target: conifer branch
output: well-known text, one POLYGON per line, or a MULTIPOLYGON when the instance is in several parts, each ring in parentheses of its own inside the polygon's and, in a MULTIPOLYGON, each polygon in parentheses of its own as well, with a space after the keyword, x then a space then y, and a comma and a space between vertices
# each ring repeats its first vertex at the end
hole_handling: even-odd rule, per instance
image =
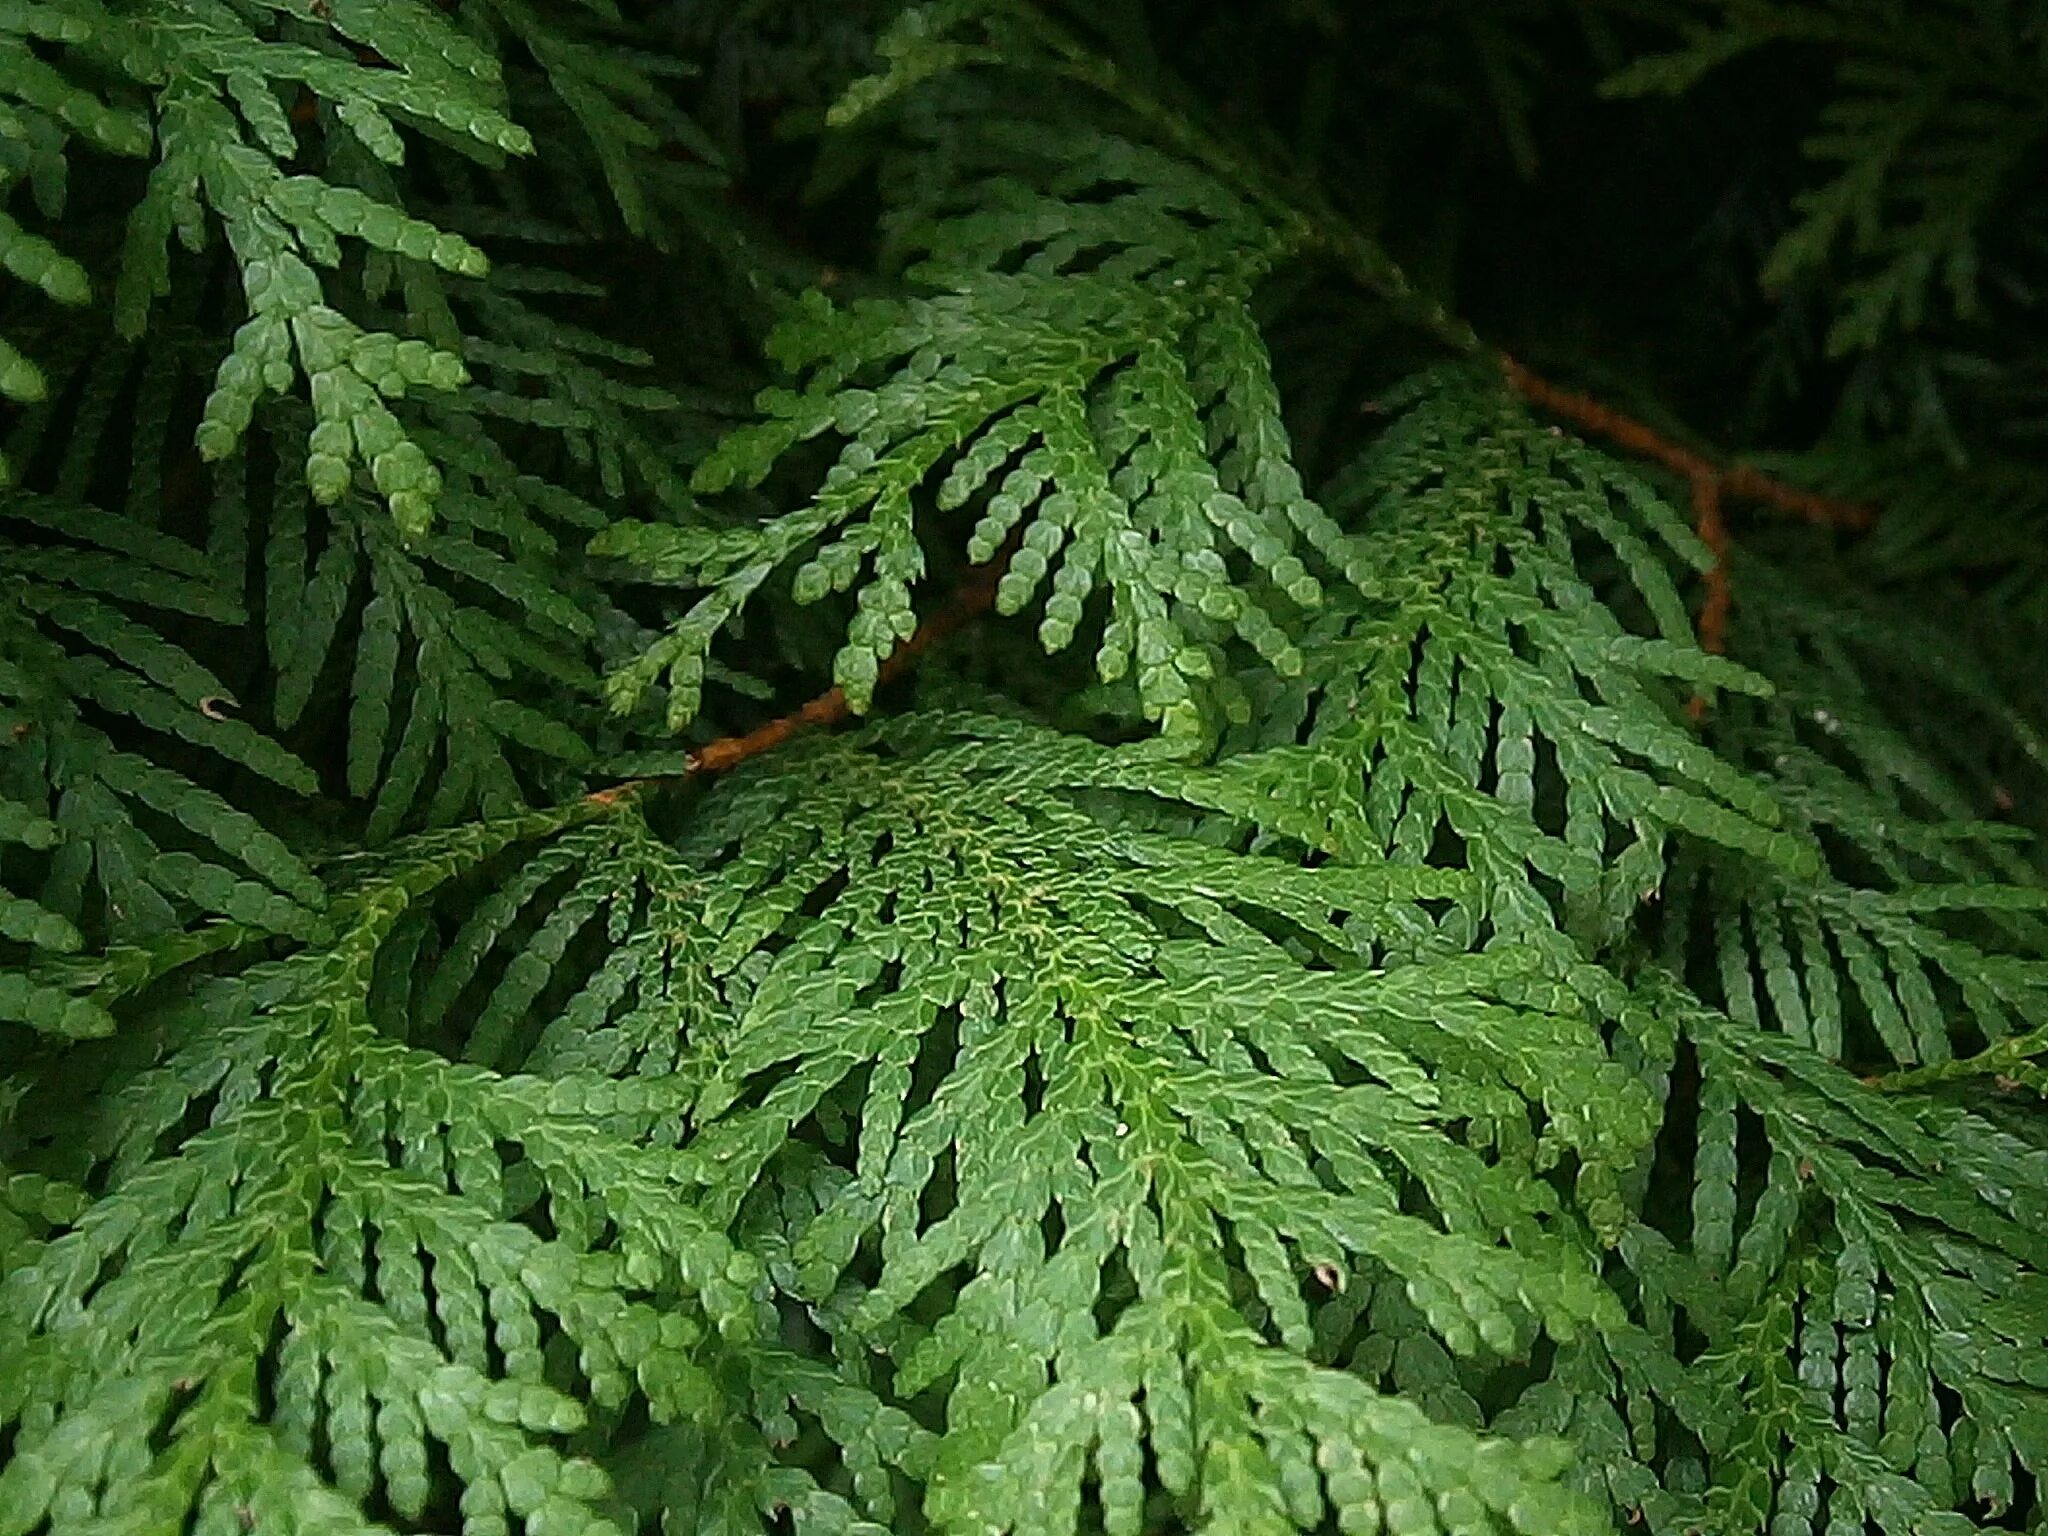
MULTIPOLYGON (((646 787, 699 776, 725 773, 792 740, 801 732, 843 724, 854 712, 843 688, 835 685, 791 712, 742 733, 727 734, 687 754, 682 773, 634 779, 593 792, 588 798, 598 804, 609 804, 631 796, 646 787)), ((948 603, 938 612, 922 621, 912 635, 881 663, 877 676, 878 686, 903 674, 929 649, 992 607, 1015 541, 994 559, 971 568, 948 603)))
POLYGON ((1634 455, 1654 463, 1693 484, 1711 480, 1724 494, 1768 506, 1817 526, 1852 531, 1866 530, 1874 523, 1874 510, 1866 505, 1806 491, 1773 478, 1749 465, 1726 465, 1675 442, 1641 422, 1592 397, 1560 387, 1504 353, 1500 360, 1509 384, 1533 404, 1634 455))
MULTIPOLYGON (((1727 496, 1752 501, 1821 527, 1861 531, 1873 525, 1875 513, 1866 505, 1821 495, 1789 485, 1745 464, 1726 465, 1688 448, 1593 397, 1559 387, 1505 353, 1499 359, 1508 384, 1532 404, 1629 453, 1664 468, 1687 482, 1695 530, 1712 555, 1712 562, 1702 574, 1703 595, 1696 627, 1701 648, 1709 654, 1725 654, 1733 593, 1727 567, 1730 539, 1722 503, 1727 496)), ((1694 695, 1688 709, 1697 720, 1705 710, 1704 696, 1694 695)))
MULTIPOLYGON (((27 307, 0 316, 0 392, 35 396, 0 444, 25 478, 0 515, 0 1536, 272 1532, 788 1536, 1539 1536, 1950 1532, 2040 1526, 2048 1399, 2048 882, 2012 813, 2047 760, 2008 667, 1870 573, 1932 526, 1964 545, 1963 486, 1928 470, 1922 511, 1839 434, 1824 479, 1886 507, 1877 540, 1744 538, 1731 594, 1730 499, 1843 532, 1872 514, 1721 459, 1497 356, 1345 216, 1346 189, 1279 163, 1202 78, 1102 57, 1096 13, 1048 23, 1029 0, 937 0, 902 11, 838 116, 902 98, 847 154, 879 153, 880 269, 790 300, 799 262, 758 248, 790 157, 745 170, 753 129, 680 118, 727 88, 726 60, 644 55, 636 18, 512 0, 0 2, 1 256, 27 307), (123 243, 53 201, 65 146, 156 162, 125 259, 133 348, 39 310, 82 302, 123 243), (1316 274, 1444 359, 1348 414, 1360 359, 1316 274), (1011 617, 916 705, 843 730, 938 642, 989 610, 1011 617), (677 755, 710 683, 776 718, 677 755), (720 649, 832 658, 832 687, 745 676, 720 649), (663 245, 627 315, 598 288, 628 236, 663 245), (780 376, 745 405, 733 361, 764 342, 780 376), (202 415, 211 468, 176 454, 202 415)), ((703 6, 748 47, 785 12, 870 50, 864 5, 703 6)), ((1316 10, 1337 33, 1380 7, 1148 7, 1256 41, 1316 10)), ((1512 17, 1469 29, 1498 66, 1512 17)))

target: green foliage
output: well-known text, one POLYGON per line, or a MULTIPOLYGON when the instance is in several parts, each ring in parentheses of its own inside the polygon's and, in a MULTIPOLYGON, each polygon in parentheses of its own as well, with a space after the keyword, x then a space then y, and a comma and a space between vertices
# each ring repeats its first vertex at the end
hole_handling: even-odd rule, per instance
POLYGON ((1304 806, 1330 818, 1337 843, 1353 856, 1429 860, 1445 827, 1515 886, 1514 907, 1551 924, 1531 878, 1547 875, 1565 897, 1565 925, 1604 947, 1661 882, 1664 840, 1675 832, 1805 878, 1814 872, 1815 852, 1787 830, 1769 789, 1702 746, 1681 713, 1687 687, 1722 687, 1741 695, 1772 692, 1766 679, 1697 649, 1671 564, 1704 567, 1711 558, 1652 488, 1609 458, 1543 428, 1494 384, 1462 373, 1420 379, 1380 405, 1400 415, 1331 488, 1332 506, 1351 515, 1373 588, 1311 632, 1315 664, 1258 713, 1265 735, 1287 738, 1307 725, 1314 792, 1304 806), (1579 571, 1574 547, 1604 546, 1624 577, 1604 599, 1579 571), (1538 759, 1554 764, 1559 804, 1537 807, 1538 759), (1640 612, 1651 633, 1634 633, 1609 604, 1640 612))
POLYGON ((1094 660, 1104 683, 1132 676, 1144 715, 1179 736, 1197 728, 1195 693, 1218 675, 1225 637, 1238 637, 1284 673, 1301 666, 1285 626, 1321 601, 1323 585, 1303 557, 1345 578, 1342 532, 1307 497, 1289 461, 1267 359, 1247 309, 1252 288, 1285 249, 1222 184, 1107 134, 1071 138, 1041 158, 1022 124, 981 149, 1019 151, 1050 183, 1041 189, 1010 171, 961 195, 973 210, 937 226, 909 278, 935 296, 837 306, 816 294, 770 338, 771 351, 804 388, 763 394, 761 424, 731 435, 695 471, 700 492, 759 483, 792 447, 829 432, 845 442, 812 503, 755 529, 617 523, 593 545, 662 579, 707 590, 667 639, 613 677, 614 701, 630 707, 656 679, 667 682, 671 728, 680 728, 697 710, 706 651, 751 594, 786 561, 808 552, 792 583, 799 603, 858 587, 858 602, 833 678, 865 709, 882 660, 914 631, 913 589, 927 568, 915 527, 918 488, 938 479, 937 509, 976 513, 966 555, 983 564, 1017 536, 997 597, 999 612, 1016 613, 1047 591, 1038 634, 1048 652, 1072 644, 1096 589, 1110 600, 1094 660))
POLYGON ((2048 47, 2048 19, 2026 4, 1820 5, 1722 4, 1703 5, 1682 49, 1638 61, 1607 82, 1612 92, 1684 91, 1706 73, 1767 45, 1808 44, 1835 54, 1839 95, 1827 103, 1803 151, 1827 176, 1794 202, 1800 217, 1771 252, 1762 274, 1767 285, 1785 286, 1825 265, 1847 243, 1857 269, 1840 287, 1827 343, 1838 354, 1875 347, 1892 328, 1918 328, 1937 294, 1966 318, 1980 305, 1981 236, 2048 131, 2048 104, 2038 67, 2048 47))
MULTIPOLYGON (((1725 654, 1694 633, 1715 554, 1663 472, 1534 414, 1469 326, 1343 210, 1388 207, 1322 127, 1283 122, 1269 33, 1320 37, 1316 92, 1393 67, 1325 8, 1107 8, 684 6, 659 21, 523 0, 0 2, 0 374, 11 485, 0 508, 0 1536, 1007 1534, 1954 1533, 2048 1523, 2048 740, 2033 670, 2040 500, 2017 343, 1976 398, 2006 411, 1945 444, 1820 400, 1824 434, 1768 461, 1797 481, 1884 505, 1867 538, 1734 517, 1725 654), (994 610, 885 686, 884 666, 952 590, 987 579, 994 610)), ((1923 84, 1844 63, 1837 164, 1778 263, 1885 358, 1945 270, 1959 300, 1992 206, 1934 186, 1957 141, 2024 145, 2034 96, 1940 116, 2031 15, 1993 5, 1944 31, 1923 84), (1853 271, 1833 264, 1837 232, 1870 230, 1853 271)), ((1460 20, 1410 13, 1419 113, 1490 114, 1515 186, 1548 184, 1534 62, 1596 22, 1521 0, 1460 20)), ((1729 8, 1621 83, 1672 90, 1788 29, 1861 59, 1919 7, 1729 8)))
MULTIPOLYGON (((2048 156, 2048 15, 2027 0, 1930 0, 1891 4, 1703 0, 1676 8, 1681 46, 1635 60, 1604 83, 1611 94, 1683 93, 1730 66, 1828 68, 1833 92, 1803 122, 1801 186, 1775 229, 1758 274, 1766 290, 1786 301, 1801 333, 1815 320, 1826 359, 1858 359, 1842 404, 1852 422, 1869 419, 1937 441, 1953 462, 1987 449, 1976 432, 1982 417, 2006 418, 2030 389, 2032 326, 2038 307, 2028 270, 2048 232, 2030 192, 2048 156)), ((1804 373, 1809 363, 1784 357, 1776 366, 1804 373)))
MULTIPOLYGON (((113 304, 43 343, 54 388, 13 426, 6 446, 26 483, 1 509, 0 562, 10 593, 0 686, 17 750, 4 764, 27 852, 0 869, 11 926, 42 946, 76 947, 79 927, 120 943, 154 938, 199 915, 297 932, 320 894, 305 855, 334 838, 337 797, 368 802, 372 842, 410 825, 515 811, 537 791, 564 793, 591 756, 599 627, 614 616, 562 563, 605 518, 588 497, 645 494, 667 507, 687 500, 674 440, 689 431, 676 393, 646 381, 652 354, 593 332, 559 311, 602 287, 566 268, 619 224, 655 239, 703 193, 658 162, 655 126, 686 133, 687 121, 657 87, 664 65, 599 49, 577 23, 496 7, 475 37, 424 4, 342 7, 317 26, 276 13, 172 5, 179 27, 144 14, 37 33, 126 104, 154 164, 144 181, 110 180, 72 222, 105 253, 91 286, 113 304), (558 106, 588 131, 531 174, 514 173, 501 152, 531 149, 514 104, 545 119, 558 106), (198 759, 104 731, 109 717, 218 757, 246 774, 229 796, 188 771, 198 759), (569 202, 549 221, 529 209, 590 166, 600 169, 614 205, 569 202), (211 309, 224 282, 249 306, 229 337, 211 309), (462 230, 541 260, 492 268, 462 230), (516 42, 533 64, 508 73, 490 44, 516 42), (410 190, 392 172, 424 161, 431 191, 410 190), (215 226, 227 235, 224 262, 206 249, 215 226)), ((53 996, 31 981, 5 1013, 50 1027, 53 996)), ((50 118, 51 154, 110 146, 50 118)), ((33 6, 19 25, 55 25, 33 6)), ((40 189, 65 184, 58 159, 40 189)))

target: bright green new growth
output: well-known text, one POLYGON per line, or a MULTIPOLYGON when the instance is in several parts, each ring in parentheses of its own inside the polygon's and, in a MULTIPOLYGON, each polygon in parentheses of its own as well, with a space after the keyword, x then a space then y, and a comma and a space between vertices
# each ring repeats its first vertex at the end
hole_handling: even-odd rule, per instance
POLYGON ((2048 1440, 2048 888, 2028 834, 1983 813, 2044 766, 2039 730, 1998 663, 1816 539, 1741 542, 1728 656, 1694 641, 1694 581, 1713 561, 1665 482, 1536 417, 1485 359, 1438 360, 1346 415, 1320 473, 1289 437, 1271 295, 1304 269, 1440 352, 1468 345, 1368 239, 1024 5, 912 7, 834 115, 873 135, 898 273, 785 292, 803 258, 763 248, 648 35, 550 5, 326 0, 316 12, 193 1, 0 3, 0 199, 0 263, 38 293, 5 310, 11 488, 0 517, 0 1536, 411 1536, 868 1536, 1699 1533, 1925 1536, 2040 1524, 2048 1440), (781 379, 754 398, 626 307, 648 241, 687 338, 759 318, 781 379), (835 683, 867 721, 789 741, 707 782, 681 752, 835 683), (880 666, 970 565, 1003 561, 994 614, 882 692, 880 666), (74 217, 52 193, 67 153, 109 177, 74 217), (47 315, 105 292, 118 335, 47 315))

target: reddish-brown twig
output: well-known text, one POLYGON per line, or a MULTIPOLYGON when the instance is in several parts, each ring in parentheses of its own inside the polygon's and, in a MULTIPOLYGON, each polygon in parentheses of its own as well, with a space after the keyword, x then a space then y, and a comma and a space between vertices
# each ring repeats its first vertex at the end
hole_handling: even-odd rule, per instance
MULTIPOLYGON (((630 781, 595 792, 587 798, 594 804, 609 804, 653 783, 726 772, 779 746, 805 729, 840 724, 852 713, 843 689, 835 686, 795 710, 744 733, 722 737, 689 754, 681 774, 630 781)), ((993 605, 997 587, 1008 556, 1007 550, 989 563, 973 568, 946 606, 921 623, 914 633, 881 664, 877 683, 885 683, 900 675, 926 650, 993 605)))
MULTIPOLYGON (((1732 606, 1732 589, 1727 570, 1729 538, 1722 510, 1723 481, 1711 476, 1699 476, 1690 481, 1691 503, 1697 532, 1708 549, 1712 562, 1703 576, 1703 595, 1697 622, 1697 634, 1702 651, 1715 655, 1725 654, 1729 616, 1732 606)), ((1704 718, 1707 706, 1704 696, 1695 692, 1688 702, 1688 715, 1696 722, 1704 718)))
POLYGON ((1503 369, 1510 385, 1534 405, 1694 483, 1706 478, 1716 482, 1723 494, 1764 505, 1821 526, 1855 531, 1871 526, 1874 510, 1862 504, 1820 495, 1785 484, 1747 465, 1725 466, 1669 440, 1650 427, 1586 395, 1561 388, 1510 357, 1503 357, 1503 369))
MULTIPOLYGON (((1590 397, 1560 388, 1508 357, 1502 360, 1509 383, 1534 405, 1688 480, 1696 529, 1713 556, 1698 622, 1702 649, 1722 653, 1732 599, 1724 564, 1729 540, 1722 509, 1724 496, 1734 495, 1829 527, 1866 528, 1872 516, 1869 508, 1796 489, 1747 466, 1724 467, 1590 397)), ((835 686, 792 712, 745 732, 720 738, 688 755, 681 774, 631 781, 594 792, 588 798, 592 804, 608 805, 652 783, 726 772, 781 745, 806 729, 840 724, 852 713, 843 689, 835 686)), ((928 619, 880 666, 879 682, 898 676, 934 644, 991 606, 1009 551, 974 569, 946 607, 928 619)), ((1704 710, 1703 700, 1692 701, 1695 717, 1704 710)))
MULTIPOLYGON (((1713 558, 1705 574, 1697 634, 1702 649, 1712 654, 1724 654, 1733 597, 1726 566, 1730 540, 1723 511, 1724 499, 1731 496, 1769 507, 1823 527, 1853 530, 1869 527, 1875 514, 1868 506, 1800 490, 1746 465, 1725 466, 1666 438, 1652 428, 1588 396, 1561 388, 1509 357, 1502 356, 1503 369, 1510 385, 1533 405, 1687 480, 1696 530, 1713 558)), ((1705 700, 1695 695, 1688 709, 1696 720, 1705 713, 1705 700)))

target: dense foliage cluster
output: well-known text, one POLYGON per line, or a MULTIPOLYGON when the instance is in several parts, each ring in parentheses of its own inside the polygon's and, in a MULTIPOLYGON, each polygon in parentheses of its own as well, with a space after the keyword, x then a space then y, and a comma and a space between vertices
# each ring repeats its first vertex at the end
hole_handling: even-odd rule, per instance
POLYGON ((2048 699, 2048 326, 2048 10, 2036 0, 1490 0, 1478 6, 827 0, 0 0, 0 1536, 736 1536, 1602 1532, 1935 1536, 2048 1527, 2048 699))

